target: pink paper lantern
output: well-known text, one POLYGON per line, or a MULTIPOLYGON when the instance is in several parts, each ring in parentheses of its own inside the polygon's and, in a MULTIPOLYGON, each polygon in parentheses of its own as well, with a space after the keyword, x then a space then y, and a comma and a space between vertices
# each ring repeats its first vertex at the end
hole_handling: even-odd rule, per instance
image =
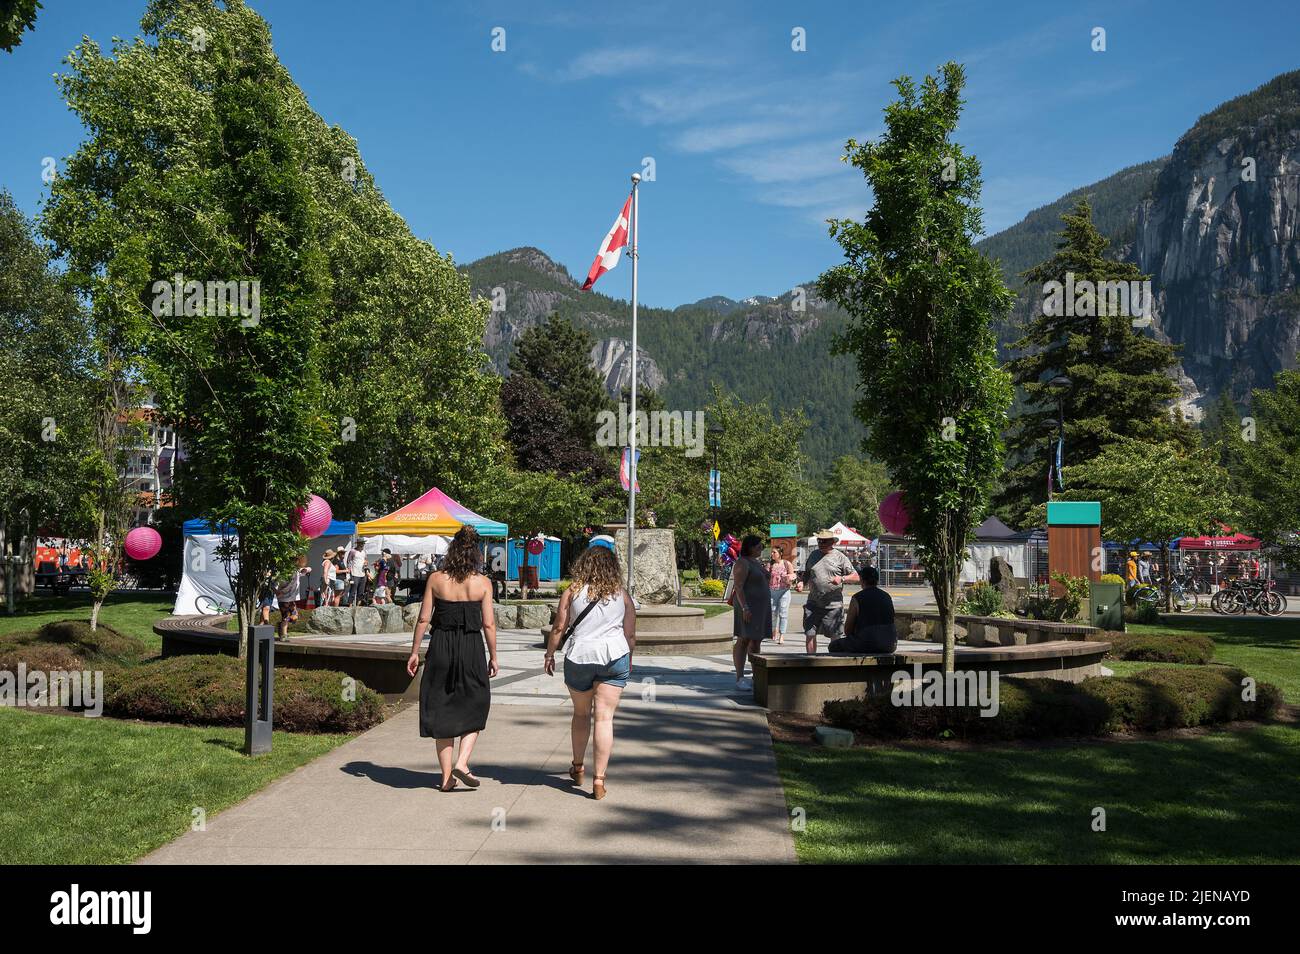
POLYGON ((298 508, 296 520, 299 531, 308 538, 316 538, 323 534, 333 519, 332 510, 327 501, 312 493, 306 508, 298 508))
POLYGON ((886 496, 881 502, 878 509, 878 516, 883 527, 887 532, 897 535, 905 534, 911 523, 911 516, 905 504, 901 491, 895 491, 886 496))
POLYGON ((151 527, 137 527, 128 532, 124 541, 124 549, 127 556, 135 560, 147 560, 153 557, 160 551, 162 544, 162 539, 159 533, 151 527))

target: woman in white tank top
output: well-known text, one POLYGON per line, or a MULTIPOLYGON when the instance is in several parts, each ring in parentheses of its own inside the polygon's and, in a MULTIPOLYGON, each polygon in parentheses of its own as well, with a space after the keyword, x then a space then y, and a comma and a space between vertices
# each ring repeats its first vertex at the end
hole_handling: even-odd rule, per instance
POLYGON ((592 738, 595 767, 593 798, 604 799, 606 772, 613 742, 613 717, 630 674, 632 656, 635 646, 635 608, 622 586, 620 569, 609 540, 599 538, 573 562, 572 583, 561 598, 547 644, 545 672, 554 675, 555 653, 567 626, 577 623, 565 647, 564 679, 573 703, 571 734, 573 758, 568 775, 581 786, 588 740, 592 738))

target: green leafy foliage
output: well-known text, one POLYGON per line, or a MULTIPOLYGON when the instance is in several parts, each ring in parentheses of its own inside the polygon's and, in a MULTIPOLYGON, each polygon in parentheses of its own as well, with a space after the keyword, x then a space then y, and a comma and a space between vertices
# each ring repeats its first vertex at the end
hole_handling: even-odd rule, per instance
POLYGON ((939 78, 927 77, 919 87, 907 76, 895 82, 900 98, 885 109, 886 133, 875 143, 848 142, 846 159, 863 172, 876 200, 865 221, 834 220, 830 231, 843 247, 847 261, 827 272, 819 282, 820 293, 849 312, 851 321, 840 346, 856 358, 860 379, 857 415, 867 430, 866 448, 873 458, 884 463, 909 504, 912 529, 941 614, 946 668, 952 667, 954 640, 952 621, 962 555, 976 524, 983 518, 995 478, 1002 471, 1002 433, 1012 392, 1007 374, 999 368, 991 322, 1005 316, 1012 299, 996 267, 974 248, 974 238, 982 232, 979 163, 951 139, 962 109, 963 68, 949 62, 939 78))
POLYGON ((1214 642, 1209 636, 1193 633, 1164 632, 1150 633, 1106 632, 1098 640, 1112 644, 1108 656, 1112 658, 1132 661, 1192 664, 1207 664, 1214 656, 1214 642))
POLYGON ((0 5, 0 49, 10 52, 21 43, 23 31, 34 29, 37 12, 42 6, 41 0, 4 0, 0 5))
POLYGON ((1190 431, 1171 422, 1166 407, 1178 391, 1168 372, 1177 360, 1174 347, 1133 329, 1133 301, 1124 312, 1099 294, 1095 308, 1044 309, 1043 290, 1048 282, 1066 283, 1071 273, 1075 282, 1141 282, 1148 279, 1135 266, 1106 258, 1107 240, 1093 223, 1091 206, 1083 198, 1061 218, 1065 225, 1052 257, 1024 273, 1024 282, 1038 295, 1034 315, 1021 338, 1012 345, 1016 357, 1006 365, 1024 399, 1007 436, 1009 463, 999 503, 1015 524, 1025 523, 1033 507, 1046 501, 1046 470, 1053 458, 1060 422, 1064 420, 1064 466, 1090 461, 1107 445, 1125 437, 1149 441, 1182 439, 1190 444, 1190 431), (1069 383, 1060 385, 1058 376, 1065 376, 1069 383))
POLYGON ((1249 528, 1278 550, 1289 567, 1300 567, 1300 371, 1283 371, 1276 376, 1274 391, 1254 391, 1254 441, 1242 441, 1238 431, 1233 445, 1240 454, 1240 469, 1245 491, 1240 502, 1249 528))

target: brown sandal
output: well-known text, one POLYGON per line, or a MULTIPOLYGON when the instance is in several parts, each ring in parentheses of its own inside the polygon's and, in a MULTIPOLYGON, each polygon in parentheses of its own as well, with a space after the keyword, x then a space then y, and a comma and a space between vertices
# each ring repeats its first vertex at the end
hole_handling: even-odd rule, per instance
POLYGON ((571 766, 568 771, 568 775, 575 784, 581 786, 583 781, 584 768, 582 763, 571 762, 571 766))
POLYGON ((600 800, 606 797, 606 788, 604 784, 605 776, 593 776, 593 799, 600 800))

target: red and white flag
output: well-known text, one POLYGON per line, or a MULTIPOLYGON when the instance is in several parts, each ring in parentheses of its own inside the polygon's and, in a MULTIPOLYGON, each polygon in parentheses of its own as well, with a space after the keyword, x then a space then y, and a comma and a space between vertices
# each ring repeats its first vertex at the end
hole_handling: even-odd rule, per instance
POLYGON ((616 266, 621 258, 622 251, 628 243, 629 225, 633 197, 629 196, 610 230, 603 241, 581 290, 589 290, 599 277, 616 266))

